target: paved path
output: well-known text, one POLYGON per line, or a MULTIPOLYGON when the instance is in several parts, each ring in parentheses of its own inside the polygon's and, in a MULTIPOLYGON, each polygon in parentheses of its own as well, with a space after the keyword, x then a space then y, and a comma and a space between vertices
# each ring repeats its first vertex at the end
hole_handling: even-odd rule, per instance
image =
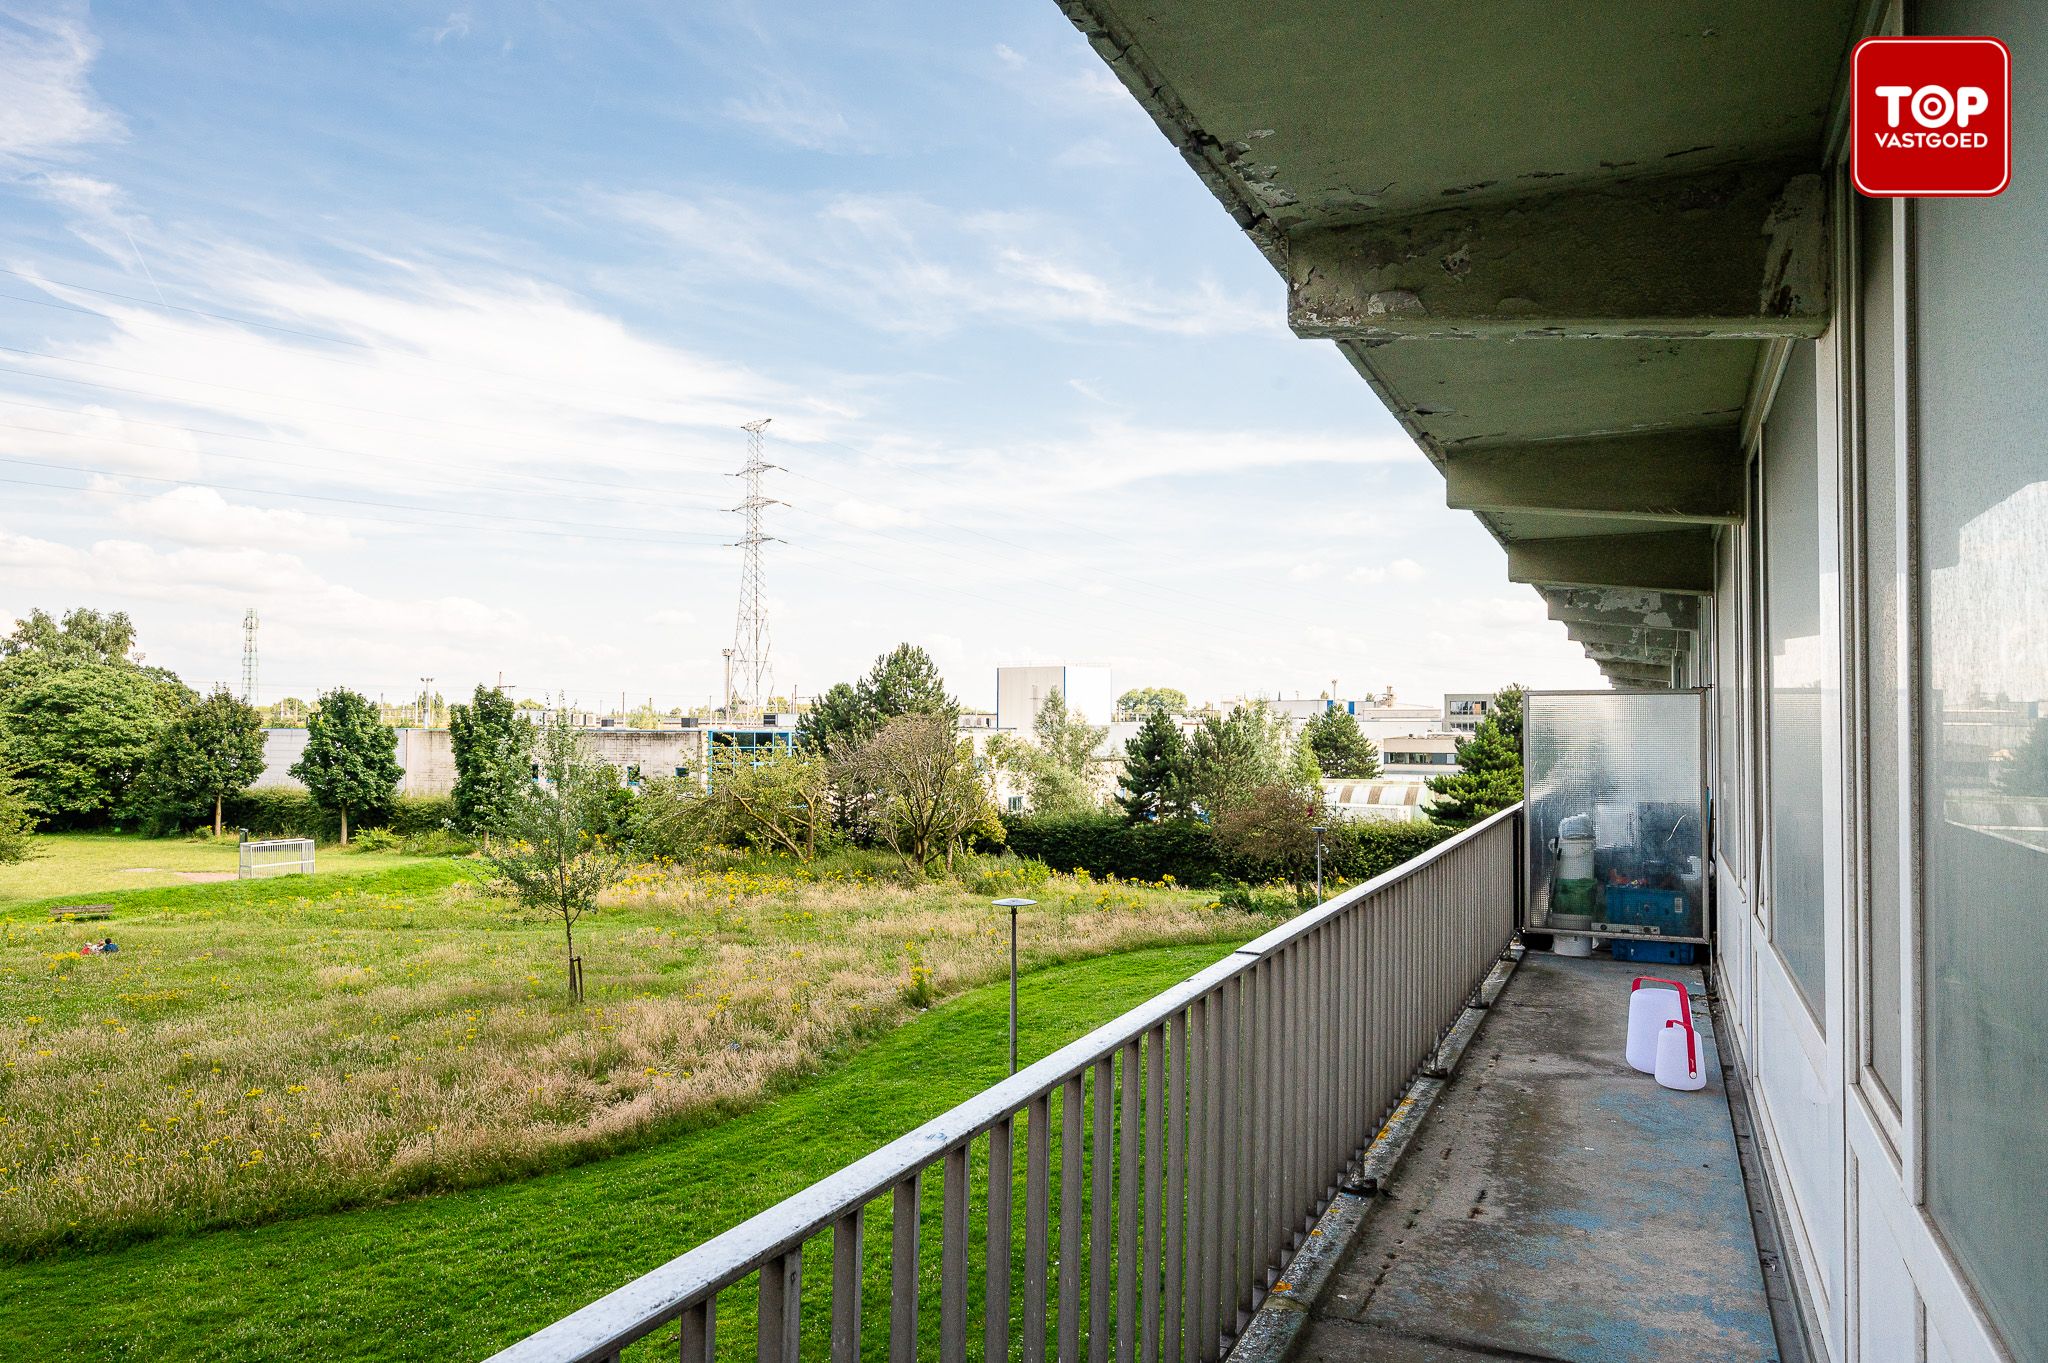
POLYGON ((1675 975, 1698 995, 1697 969, 1635 966, 1531 952, 1504 991, 1313 1313, 1296 1358, 1304 1363, 1478 1363, 1482 1360, 1569 1360, 1573 1363, 1747 1363, 1778 1358, 1706 1002, 1695 996, 1694 1019, 1708 1050, 1706 1089, 1674 1093, 1623 1061, 1629 982, 1637 974, 1675 975))

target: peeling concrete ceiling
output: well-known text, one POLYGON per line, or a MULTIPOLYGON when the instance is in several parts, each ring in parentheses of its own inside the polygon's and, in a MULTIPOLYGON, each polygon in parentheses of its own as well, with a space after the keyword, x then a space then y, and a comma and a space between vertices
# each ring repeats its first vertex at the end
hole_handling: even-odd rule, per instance
MULTIPOLYGON (((1356 334, 1336 342, 1439 467, 1456 451, 1632 432, 1726 430, 1730 458, 1737 458, 1735 430, 1768 336, 1794 334, 1783 300, 1795 297, 1816 329, 1828 288, 1816 177, 1829 113, 1860 11, 1860 0, 1666 0, 1594 6, 1547 0, 1059 0, 1196 171, 1283 274, 1311 239, 1326 253, 1337 228, 1379 243, 1428 242, 1432 270, 1399 295, 1361 294, 1336 312, 1358 318, 1356 334), (1772 262, 1747 292, 1755 316, 1688 317, 1674 300, 1700 296, 1699 269, 1727 270, 1723 254, 1772 262), (1502 308, 1545 330, 1544 299, 1575 292, 1545 266, 1573 270, 1596 314, 1557 318, 1559 335, 1500 340, 1502 308), (1462 280, 1485 278, 1491 316, 1460 321, 1462 280), (1734 174, 1755 208, 1693 188, 1734 174), (1404 335, 1377 341, 1373 318, 1396 315, 1404 335), (1758 197, 1757 176, 1781 173, 1777 198, 1758 197), (1736 220, 1700 242, 1701 214, 1736 220), (1515 290, 1515 269, 1532 271, 1527 290, 1515 290), (1598 309, 1611 309, 1616 329, 1603 330, 1598 309)), ((1502 543, 1670 531, 1655 521, 1494 509, 1476 513, 1502 543)), ((1341 284, 1315 275, 1318 304, 1345 303, 1341 284)), ((1389 277, 1368 255, 1362 280, 1389 277)), ((1293 262, 1297 296, 1307 266, 1293 262)))

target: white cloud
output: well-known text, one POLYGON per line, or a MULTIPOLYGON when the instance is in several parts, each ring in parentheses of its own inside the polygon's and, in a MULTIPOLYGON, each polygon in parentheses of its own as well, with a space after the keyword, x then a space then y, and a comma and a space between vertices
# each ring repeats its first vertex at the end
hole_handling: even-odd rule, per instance
POLYGON ((25 5, 0 3, 0 164, 37 162, 65 156, 89 144, 120 136, 123 130, 120 118, 97 102, 87 77, 99 47, 81 6, 45 3, 25 5))
POLYGON ((806 150, 858 150, 860 139, 844 114, 816 91, 787 77, 765 79, 761 87, 748 95, 728 98, 720 108, 724 116, 781 142, 806 150))
POLYGON ((1371 585, 1389 582, 1408 582, 1417 581, 1427 576, 1427 570, 1413 559, 1403 557, 1382 565, 1362 565, 1351 570, 1346 576, 1350 581, 1371 585))
POLYGON ((1277 332, 1277 312, 1264 300, 1227 294, 1211 280, 1169 285, 1132 276, 1115 262, 1086 260, 1100 244, 1070 238, 1053 221, 1033 213, 953 212, 919 195, 844 193, 768 206, 717 193, 681 196, 642 193, 614 196, 610 205, 625 220, 653 230, 687 253, 679 266, 719 284, 737 276, 790 289, 884 332, 945 334, 973 322, 1124 328, 1188 336, 1277 332))
POLYGON ((466 38, 470 36, 473 24, 473 16, 466 7, 451 12, 441 24, 429 30, 427 35, 434 44, 438 45, 450 38, 466 38))
POLYGON ((1115 142, 1103 137, 1089 137, 1069 145, 1053 158, 1054 165, 1066 168, 1096 168, 1128 165, 1128 159, 1115 142))
POLYGON ((865 530, 886 529, 914 525, 919 521, 916 516, 898 505, 848 497, 832 507, 833 518, 846 525, 865 530))
POLYGON ((342 548, 359 542, 346 522, 292 510, 231 503, 218 492, 206 487, 180 487, 139 502, 125 502, 114 509, 114 521, 126 528, 182 543, 210 546, 309 551, 342 548))

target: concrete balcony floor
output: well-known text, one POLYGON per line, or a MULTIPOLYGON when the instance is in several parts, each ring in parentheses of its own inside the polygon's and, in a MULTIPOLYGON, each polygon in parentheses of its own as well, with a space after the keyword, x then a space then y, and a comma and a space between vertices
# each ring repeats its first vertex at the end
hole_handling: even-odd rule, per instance
POLYGON ((1506 1359, 1605 1363, 1776 1360, 1780 1359, 1721 1063, 1697 968, 1643 966, 1530 952, 1509 982, 1309 1312, 1294 1358, 1305 1363, 1494 1363, 1506 1359), (1680 978, 1692 993, 1694 1020, 1707 1049, 1708 1086, 1699 1092, 1672 1092, 1623 1060, 1630 981, 1641 973, 1680 978))

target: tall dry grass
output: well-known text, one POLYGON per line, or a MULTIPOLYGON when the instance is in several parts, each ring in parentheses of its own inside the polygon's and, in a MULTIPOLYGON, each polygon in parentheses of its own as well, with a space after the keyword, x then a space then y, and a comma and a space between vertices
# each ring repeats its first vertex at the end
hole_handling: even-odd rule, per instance
MULTIPOLYGON (((751 867, 712 871, 654 867, 631 879, 579 933, 590 997, 579 1007, 564 998, 561 938, 543 925, 510 921, 501 903, 463 887, 417 896, 326 894, 276 906, 160 912, 115 924, 119 956, 79 957, 82 928, 24 920, 0 923, 0 1255, 19 1256, 171 1230, 256 1221, 416 1192, 503 1180, 619 1149, 759 1099, 857 1037, 900 1020, 916 1005, 999 977, 1007 965, 1007 918, 958 885, 902 887, 859 876, 823 882, 751 867)), ((1026 966, 1172 942, 1245 938, 1265 924, 1191 892, 1059 878, 1040 890, 1022 925, 1026 966)))

